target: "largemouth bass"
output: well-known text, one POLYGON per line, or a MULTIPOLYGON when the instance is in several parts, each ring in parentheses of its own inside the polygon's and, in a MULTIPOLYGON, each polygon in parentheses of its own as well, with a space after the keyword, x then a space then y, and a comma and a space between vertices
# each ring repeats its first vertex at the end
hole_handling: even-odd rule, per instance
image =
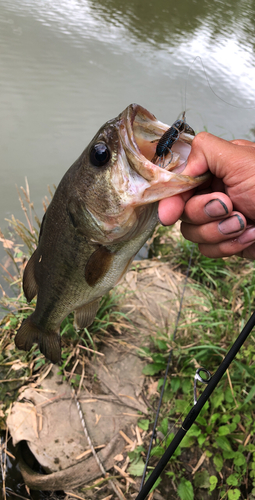
POLYGON ((40 351, 55 364, 61 360, 60 324, 70 312, 75 311, 75 325, 81 330, 92 323, 98 309, 101 297, 117 284, 127 270, 135 255, 148 239, 158 222, 157 209, 157 202, 161 199, 189 190, 205 181, 208 174, 194 178, 176 173, 176 169, 183 169, 190 150, 190 144, 193 137, 183 133, 171 149, 171 159, 169 165, 164 168, 153 163, 158 141, 170 126, 159 121, 147 110, 136 104, 131 104, 116 118, 109 121, 101 128, 81 155, 63 177, 43 218, 37 247, 27 264, 24 272, 23 283, 24 294, 29 302, 37 295, 36 309, 22 324, 15 337, 16 346, 23 350, 30 350, 34 343, 38 344, 40 351))

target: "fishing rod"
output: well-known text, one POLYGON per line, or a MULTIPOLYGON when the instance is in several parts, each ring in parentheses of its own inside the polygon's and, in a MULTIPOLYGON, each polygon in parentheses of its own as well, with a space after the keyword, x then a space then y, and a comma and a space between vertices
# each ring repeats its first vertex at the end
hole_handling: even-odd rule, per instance
POLYGON ((180 428, 150 476, 139 493, 135 500, 145 500, 148 494, 165 467, 187 432, 195 421, 203 407, 224 374, 240 349, 255 325, 255 311, 253 313, 220 365, 214 375, 210 377, 209 371, 203 370, 208 374, 208 379, 202 379, 203 382, 208 384, 198 400, 195 399, 194 405, 184 420, 180 428))

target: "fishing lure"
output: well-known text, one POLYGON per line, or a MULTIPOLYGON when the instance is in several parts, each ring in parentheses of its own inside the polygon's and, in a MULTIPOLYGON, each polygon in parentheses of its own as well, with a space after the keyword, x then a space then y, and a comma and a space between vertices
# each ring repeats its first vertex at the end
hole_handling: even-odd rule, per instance
POLYGON ((170 150, 173 145, 179 138, 182 132, 188 133, 192 135, 196 135, 195 134, 194 130, 186 123, 185 118, 185 111, 184 111, 181 119, 176 120, 173 124, 162 136, 158 142, 156 150, 156 155, 159 157, 163 155, 170 150))
POLYGON ((184 111, 181 119, 176 120, 173 124, 162 136, 158 142, 155 155, 152 161, 155 163, 160 158, 164 158, 171 151, 171 158, 168 164, 171 163, 173 156, 171 149, 174 144, 180 137, 180 133, 187 133, 191 135, 195 136, 194 130, 186 123, 185 118, 185 111, 184 111))

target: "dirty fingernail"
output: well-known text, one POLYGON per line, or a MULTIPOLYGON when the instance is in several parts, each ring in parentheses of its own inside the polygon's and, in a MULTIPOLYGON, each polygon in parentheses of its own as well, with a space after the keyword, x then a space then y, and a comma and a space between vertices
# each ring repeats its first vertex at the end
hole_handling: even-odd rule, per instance
POLYGON ((245 227, 244 223, 241 217, 237 214, 236 214, 222 221, 218 224, 219 231, 223 234, 226 235, 237 232, 241 230, 245 227))
POLYGON ((255 241, 255 228, 254 226, 245 230, 245 232, 238 238, 238 242, 242 244, 250 243, 251 242, 255 241))
POLYGON ((228 214, 228 209, 225 203, 219 199, 213 199, 206 204, 204 209, 206 214, 211 217, 219 217, 224 216, 228 214))

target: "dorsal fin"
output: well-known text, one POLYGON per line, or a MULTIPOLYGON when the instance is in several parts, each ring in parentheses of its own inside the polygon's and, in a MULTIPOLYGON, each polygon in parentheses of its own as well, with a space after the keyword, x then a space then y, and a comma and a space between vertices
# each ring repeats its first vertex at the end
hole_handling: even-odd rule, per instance
POLYGON ((34 253, 32 255, 27 263, 24 271, 23 280, 23 288, 25 296, 28 302, 32 302, 30 301, 36 296, 38 291, 38 287, 35 278, 35 265, 37 261, 38 255, 37 248, 34 253))
POLYGON ((75 310, 74 322, 76 327, 79 329, 82 329, 87 327, 91 325, 93 322, 98 309, 99 308, 100 298, 75 310))
POLYGON ((103 278, 109 269, 113 260, 114 254, 109 251, 106 247, 100 246, 90 257, 86 265, 85 270, 85 278, 89 286, 94 286, 99 280, 103 278))

